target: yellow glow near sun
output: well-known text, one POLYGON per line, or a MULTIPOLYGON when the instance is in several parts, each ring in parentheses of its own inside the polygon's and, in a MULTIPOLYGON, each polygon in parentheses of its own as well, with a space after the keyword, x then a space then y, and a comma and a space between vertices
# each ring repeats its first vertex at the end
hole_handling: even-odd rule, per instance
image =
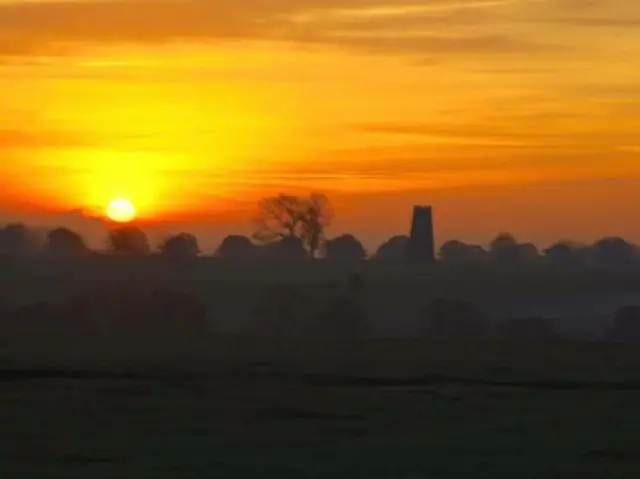
POLYGON ((135 219, 136 215, 136 211, 132 202, 125 198, 118 198, 110 201, 106 211, 108 218, 116 222, 126 223, 135 219))

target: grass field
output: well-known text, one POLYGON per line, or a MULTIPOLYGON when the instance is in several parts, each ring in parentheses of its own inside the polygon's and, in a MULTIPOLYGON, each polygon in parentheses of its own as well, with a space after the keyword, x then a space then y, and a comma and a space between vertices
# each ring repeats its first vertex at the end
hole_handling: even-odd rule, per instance
POLYGON ((47 355, 5 354, 0 367, 0 473, 7 478, 192 478, 219 477, 336 478, 359 477, 379 478, 640 478, 640 354, 633 346, 565 343, 538 345, 423 343, 416 341, 383 341, 366 344, 302 344, 280 349, 242 339, 228 339, 211 345, 208 351, 98 355, 51 352, 47 355))

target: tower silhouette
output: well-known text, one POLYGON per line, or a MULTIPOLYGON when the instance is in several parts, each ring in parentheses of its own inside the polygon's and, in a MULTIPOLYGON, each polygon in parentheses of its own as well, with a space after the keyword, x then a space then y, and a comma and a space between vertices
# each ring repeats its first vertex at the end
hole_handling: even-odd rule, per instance
POLYGON ((432 208, 431 206, 424 206, 416 205, 413 210, 413 216, 410 236, 406 251, 406 259, 411 262, 431 263, 435 262, 435 255, 434 234, 432 208))

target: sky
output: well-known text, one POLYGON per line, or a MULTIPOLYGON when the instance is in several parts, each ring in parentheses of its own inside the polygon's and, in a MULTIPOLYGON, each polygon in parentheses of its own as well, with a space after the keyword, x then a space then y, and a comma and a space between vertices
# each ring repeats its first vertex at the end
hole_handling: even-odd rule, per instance
POLYGON ((484 244, 502 230, 543 246, 563 237, 586 241, 615 234, 640 242, 640 120, 640 2, 633 0, 0 0, 0 221, 24 221, 44 227, 64 224, 78 229, 93 242, 101 241, 106 225, 101 217, 109 200, 126 196, 137 206, 141 223, 154 239, 183 229, 197 234, 207 249, 227 233, 248 233, 259 198, 280 192, 299 194, 321 190, 333 201, 337 217, 331 233, 353 232, 371 247, 389 236, 408 232, 412 204, 434 205, 438 242, 453 238, 484 244))

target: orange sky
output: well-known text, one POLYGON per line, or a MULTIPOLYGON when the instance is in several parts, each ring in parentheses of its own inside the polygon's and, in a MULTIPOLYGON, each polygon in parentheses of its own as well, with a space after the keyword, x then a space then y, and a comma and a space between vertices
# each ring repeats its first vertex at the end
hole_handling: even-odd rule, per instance
POLYGON ((590 239, 616 233, 640 242, 640 238, 640 151, 640 3, 635 0, 211 0, 0 0, 0 220, 20 219, 45 226, 65 222, 93 238, 102 235, 104 227, 96 218, 112 197, 130 197, 153 236, 184 229, 198 233, 207 248, 226 232, 248 232, 248 219, 257 199, 273 192, 323 190, 335 201, 338 216, 334 232, 352 231, 372 245, 388 235, 406 232, 412 203, 431 203, 436 207, 439 241, 452 237, 483 242, 502 229, 543 244, 558 238, 590 239))

